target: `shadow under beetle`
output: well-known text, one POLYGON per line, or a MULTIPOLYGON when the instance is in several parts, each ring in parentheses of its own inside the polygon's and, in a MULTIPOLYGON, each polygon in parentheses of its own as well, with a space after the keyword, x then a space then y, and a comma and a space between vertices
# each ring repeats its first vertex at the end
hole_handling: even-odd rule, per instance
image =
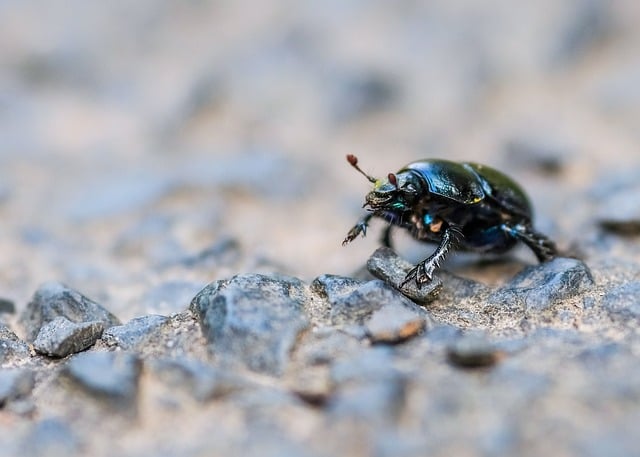
POLYGON ((390 173, 387 178, 377 179, 361 171, 356 156, 348 155, 347 159, 350 164, 374 184, 373 190, 367 194, 364 205, 368 211, 347 234, 343 246, 352 241, 360 234, 365 235, 368 224, 372 217, 379 217, 391 223, 384 231, 382 242, 385 246, 391 247, 390 235, 392 227, 397 226, 408 230, 415 239, 439 244, 434 252, 406 274, 402 287, 414 278, 418 287, 430 281, 434 272, 449 251, 455 248, 484 253, 504 253, 521 241, 532 250, 540 262, 548 261, 557 255, 556 245, 548 238, 532 228, 532 209, 528 198, 520 186, 500 172, 484 165, 466 162, 460 163, 445 160, 427 159, 410 163, 396 173, 390 173))

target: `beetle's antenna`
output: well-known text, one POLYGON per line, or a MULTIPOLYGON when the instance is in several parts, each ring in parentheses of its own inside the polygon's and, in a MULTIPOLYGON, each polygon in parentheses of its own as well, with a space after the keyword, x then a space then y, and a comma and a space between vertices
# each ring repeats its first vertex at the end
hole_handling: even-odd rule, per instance
POLYGON ((396 175, 393 173, 389 173, 388 175, 388 179, 391 184, 398 190, 398 184, 396 175))
POLYGON ((377 179, 369 175, 362 170, 358 165, 358 160, 356 156, 351 154, 349 154, 346 156, 348 163, 364 176, 371 182, 375 184, 377 181, 377 179))

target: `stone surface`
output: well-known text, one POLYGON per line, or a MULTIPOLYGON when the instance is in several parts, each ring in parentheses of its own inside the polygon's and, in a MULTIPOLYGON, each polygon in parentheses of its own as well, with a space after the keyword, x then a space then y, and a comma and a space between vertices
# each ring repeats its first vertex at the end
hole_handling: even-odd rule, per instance
POLYGON ((66 375, 79 386, 97 398, 123 405, 134 405, 137 398, 138 385, 141 369, 141 362, 133 353, 119 352, 87 352, 75 356, 68 361, 65 368, 66 375))
POLYGON ((382 247, 377 249, 367 261, 367 267, 370 273, 376 277, 387 282, 402 293, 412 300, 421 304, 425 304, 430 302, 437 297, 442 287, 442 283, 438 276, 434 276, 433 280, 419 288, 414 281, 410 281, 403 285, 406 275, 415 266, 401 258, 391 249, 386 247, 382 247))
POLYGON ((498 362, 501 356, 501 352, 483 336, 478 334, 465 335, 456 341, 448 347, 447 355, 450 361, 456 365, 467 368, 474 368, 491 366, 498 362))
POLYGON ((109 346, 115 346, 127 350, 135 348, 145 344, 154 332, 169 322, 169 318, 158 315, 149 315, 144 317, 135 318, 123 325, 118 325, 108 328, 102 335, 102 339, 105 344, 109 346))
POLYGON ((258 275, 244 275, 212 283, 200 292, 192 301, 191 308, 199 318, 203 332, 216 356, 242 362, 252 370, 275 375, 281 374, 286 366, 289 355, 300 333, 308 327, 308 320, 304 313, 304 302, 306 295, 303 282, 295 278, 258 275))
POLYGON ((93 345, 102 334, 104 327, 104 323, 95 321, 91 322, 74 323, 64 317, 60 316, 42 326, 33 344, 34 349, 39 353, 50 356, 59 357, 65 357, 68 355, 82 351, 93 345))
POLYGON ((15 306, 14 302, 8 299, 2 298, 0 298, 0 314, 2 313, 11 314, 15 313, 15 306))
POLYGON ((84 296, 80 293, 60 283, 50 282, 40 286, 29 303, 21 318, 22 324, 26 331, 28 340, 32 341, 36 338, 42 327, 59 317, 63 317, 72 322, 78 323, 101 322, 107 328, 120 323, 116 317, 97 303, 84 296))

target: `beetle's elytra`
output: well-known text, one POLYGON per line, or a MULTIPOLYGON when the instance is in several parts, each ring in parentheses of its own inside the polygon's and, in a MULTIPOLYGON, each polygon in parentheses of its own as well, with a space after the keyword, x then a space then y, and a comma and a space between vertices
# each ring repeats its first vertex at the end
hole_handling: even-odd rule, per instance
POLYGON ((530 248, 541 263, 557 256, 556 246, 548 237, 534 230, 532 223, 532 209, 528 198, 520 186, 511 179, 495 169, 480 164, 464 162, 460 163, 445 160, 427 159, 410 163, 396 173, 390 173, 386 178, 376 179, 362 171, 355 156, 347 155, 348 162, 375 185, 373 190, 366 195, 364 206, 368 211, 347 234, 342 245, 352 242, 359 234, 365 235, 369 221, 375 216, 390 222, 382 238, 382 244, 391 246, 390 234, 392 227, 397 226, 408 230, 415 239, 439 244, 434 252, 408 273, 403 285, 414 278, 419 287, 431 280, 433 273, 449 251, 455 248, 464 250, 487 253, 504 253, 521 241, 530 248))

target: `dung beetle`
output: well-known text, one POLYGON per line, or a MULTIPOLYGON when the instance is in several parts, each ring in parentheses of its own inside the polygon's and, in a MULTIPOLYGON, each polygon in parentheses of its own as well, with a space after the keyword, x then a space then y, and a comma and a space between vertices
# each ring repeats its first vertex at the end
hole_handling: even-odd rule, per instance
POLYGON ((373 190, 367 194, 364 206, 368 211, 347 234, 343 246, 352 241, 360 234, 365 235, 369 221, 374 217, 379 217, 391 223, 383 233, 382 244, 391 247, 391 228, 397 226, 408 230, 414 239, 439 244, 434 252, 409 271, 401 286, 414 279, 418 287, 430 281, 434 272, 449 251, 455 248, 483 253, 504 253, 521 241, 532 250, 540 262, 548 261, 557 255, 556 245, 547 237, 533 229, 532 222, 532 209, 528 198, 520 186, 499 171, 484 165, 468 162, 460 163, 446 160, 428 159, 413 162, 382 179, 377 179, 362 171, 355 156, 348 154, 347 159, 350 164, 374 184, 373 190))

